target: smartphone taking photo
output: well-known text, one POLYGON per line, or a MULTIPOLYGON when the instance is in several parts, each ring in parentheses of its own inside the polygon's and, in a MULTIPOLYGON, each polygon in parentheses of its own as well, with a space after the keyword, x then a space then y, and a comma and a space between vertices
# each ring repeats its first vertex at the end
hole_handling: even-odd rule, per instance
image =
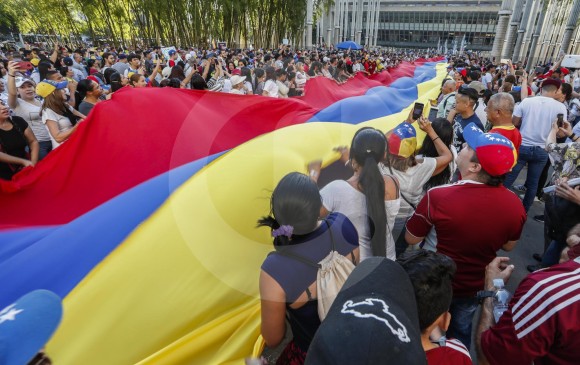
POLYGON ((423 113, 424 108, 424 104, 420 103, 415 103, 413 108, 412 117, 412 118, 414 121, 419 119, 423 113))

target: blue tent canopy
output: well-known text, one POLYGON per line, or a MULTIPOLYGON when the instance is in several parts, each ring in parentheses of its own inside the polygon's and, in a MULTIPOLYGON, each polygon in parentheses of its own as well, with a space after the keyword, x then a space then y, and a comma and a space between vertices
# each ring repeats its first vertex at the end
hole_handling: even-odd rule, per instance
POLYGON ((345 41, 340 43, 339 43, 335 46, 339 49, 347 49, 358 50, 363 49, 363 47, 353 41, 345 41))

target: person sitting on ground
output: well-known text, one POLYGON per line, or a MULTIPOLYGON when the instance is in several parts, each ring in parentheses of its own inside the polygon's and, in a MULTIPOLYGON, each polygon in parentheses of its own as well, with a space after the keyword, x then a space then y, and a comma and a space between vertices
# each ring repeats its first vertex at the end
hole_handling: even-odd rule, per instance
POLYGON ((309 261, 320 262, 333 249, 357 264, 359 260, 358 239, 356 229, 346 216, 339 213, 331 213, 323 220, 318 220, 322 206, 321 199, 317 185, 306 175, 294 172, 283 177, 272 193, 270 215, 261 218, 258 222, 258 227, 268 227, 273 238, 275 253, 268 255, 262 265, 260 275, 261 319, 261 332, 267 346, 272 347, 279 345, 285 336, 287 318, 292 329, 293 340, 286 346, 276 364, 303 364, 312 339, 321 322, 318 314, 317 289, 316 285, 317 269, 296 258, 297 255, 309 261))
POLYGON ((441 338, 439 333, 447 331, 451 318, 449 311, 453 295, 452 284, 453 277, 456 271, 456 265, 450 258, 442 254, 424 250, 403 253, 397 260, 409 276, 413 285, 418 309, 422 345, 426 353, 429 365, 472 365, 468 349, 458 340, 441 338))

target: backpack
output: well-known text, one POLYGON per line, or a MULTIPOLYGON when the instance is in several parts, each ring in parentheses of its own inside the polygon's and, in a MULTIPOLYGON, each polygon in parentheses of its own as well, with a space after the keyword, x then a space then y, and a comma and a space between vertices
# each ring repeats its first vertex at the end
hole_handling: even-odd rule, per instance
MULTIPOLYGON (((272 254, 279 254, 301 262, 317 269, 317 277, 316 281, 317 287, 318 314, 321 321, 325 318, 331 306, 346 280, 355 267, 355 258, 351 251, 351 256, 352 262, 335 250, 335 243, 329 222, 325 220, 331 240, 331 252, 318 263, 317 263, 301 256, 284 250, 272 252, 272 254)), ((313 299, 308 288, 306 290, 309 300, 313 299)))

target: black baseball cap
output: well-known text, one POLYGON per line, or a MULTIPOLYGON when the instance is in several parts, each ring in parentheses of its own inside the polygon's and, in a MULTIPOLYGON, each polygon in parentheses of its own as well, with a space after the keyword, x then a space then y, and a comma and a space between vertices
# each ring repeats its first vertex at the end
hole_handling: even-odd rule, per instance
POLYGON ((361 262, 351 274, 338 295, 312 341, 308 351, 305 365, 336 365, 367 364, 411 365, 427 365, 427 360, 421 342, 417 309, 413 286, 406 272, 398 263, 385 258, 373 257, 361 262))

